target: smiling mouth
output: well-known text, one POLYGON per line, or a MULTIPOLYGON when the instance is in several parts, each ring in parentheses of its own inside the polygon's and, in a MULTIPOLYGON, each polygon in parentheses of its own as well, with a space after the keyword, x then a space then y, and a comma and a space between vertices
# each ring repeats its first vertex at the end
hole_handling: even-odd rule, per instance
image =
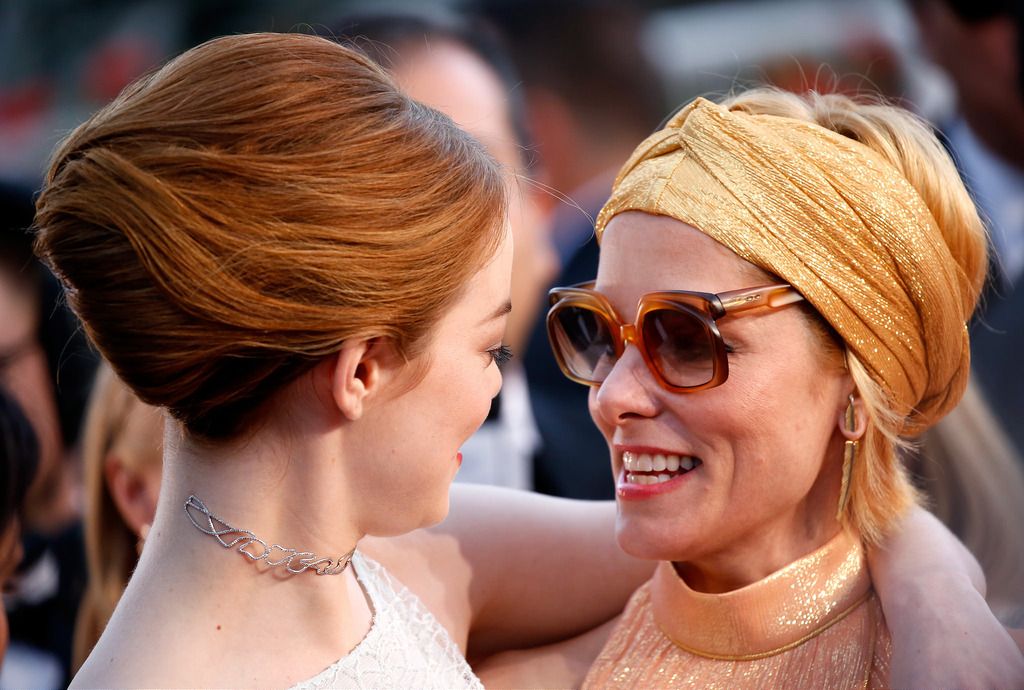
POLYGON ((622 455, 626 483, 644 485, 659 484, 683 475, 700 466, 702 462, 699 458, 687 455, 667 454, 652 454, 624 451, 622 455))

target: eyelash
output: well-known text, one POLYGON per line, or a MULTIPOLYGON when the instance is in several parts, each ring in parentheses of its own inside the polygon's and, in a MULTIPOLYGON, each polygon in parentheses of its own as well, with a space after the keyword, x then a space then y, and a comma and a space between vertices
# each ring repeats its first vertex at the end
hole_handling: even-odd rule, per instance
POLYGON ((509 361, 513 358, 513 352, 509 347, 505 345, 500 346, 489 350, 487 352, 491 357, 493 362, 500 367, 509 361))

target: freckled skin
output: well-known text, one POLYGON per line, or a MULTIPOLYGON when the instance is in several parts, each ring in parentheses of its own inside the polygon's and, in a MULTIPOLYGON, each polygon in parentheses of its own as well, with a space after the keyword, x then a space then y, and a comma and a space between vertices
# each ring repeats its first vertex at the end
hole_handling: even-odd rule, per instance
POLYGON ((513 245, 509 231, 497 254, 470 280, 461 299, 441 318, 420 358, 421 367, 402 367, 399 380, 393 382, 387 404, 370 405, 346 438, 342 456, 363 459, 346 466, 346 491, 361 533, 389 537, 439 522, 447 515, 449 487, 458 469, 457 455, 461 446, 482 424, 501 385, 501 375, 490 351, 502 344, 508 314, 492 317, 498 307, 508 304, 513 245))
MULTIPOLYGON (((629 346, 605 382, 590 392, 590 412, 609 443, 643 445, 698 457, 704 462, 672 491, 648 499, 618 502, 617 534, 622 549, 639 558, 675 561, 692 587, 721 592, 753 582, 824 544, 840 527, 834 517, 839 491, 843 441, 837 425, 852 384, 837 355, 826 350, 801 309, 792 306, 718 322, 723 337, 736 351, 729 355, 730 378, 719 387, 691 394, 671 394, 658 386, 635 349, 629 346)), ((779 282, 694 228, 673 219, 629 211, 613 218, 604 235, 597 285, 624 319, 633 320, 639 297, 658 290, 689 290, 713 293, 779 282)), ((621 470, 621 456, 612 451, 612 465, 617 479, 621 470)))

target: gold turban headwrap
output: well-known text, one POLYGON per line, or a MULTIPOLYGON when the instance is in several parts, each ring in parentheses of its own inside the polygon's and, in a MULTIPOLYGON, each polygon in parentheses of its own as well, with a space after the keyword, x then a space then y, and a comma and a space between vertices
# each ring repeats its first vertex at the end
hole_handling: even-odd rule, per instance
POLYGON ((836 331, 888 396, 897 414, 906 418, 900 433, 919 433, 952 409, 960 399, 968 377, 970 357, 966 324, 977 296, 954 259, 932 214, 917 191, 894 166, 863 144, 812 123, 790 118, 733 111, 699 98, 675 115, 665 127, 642 142, 621 170, 596 224, 598 238, 613 215, 631 210, 672 217, 698 229, 748 261, 782 278, 799 290, 836 331))

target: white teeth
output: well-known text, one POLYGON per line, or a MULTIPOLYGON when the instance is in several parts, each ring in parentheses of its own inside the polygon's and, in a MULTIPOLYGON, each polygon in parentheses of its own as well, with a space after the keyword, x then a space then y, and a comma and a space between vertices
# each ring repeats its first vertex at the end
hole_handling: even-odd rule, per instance
POLYGON ((659 472, 666 471, 670 472, 687 471, 693 468, 696 463, 694 457, 671 454, 654 454, 638 453, 630 451, 624 451, 622 456, 625 469, 630 472, 659 472))
POLYGON ((642 485, 648 485, 666 482, 677 476, 663 473, 657 475, 649 474, 640 474, 626 473, 626 479, 627 483, 642 485))

